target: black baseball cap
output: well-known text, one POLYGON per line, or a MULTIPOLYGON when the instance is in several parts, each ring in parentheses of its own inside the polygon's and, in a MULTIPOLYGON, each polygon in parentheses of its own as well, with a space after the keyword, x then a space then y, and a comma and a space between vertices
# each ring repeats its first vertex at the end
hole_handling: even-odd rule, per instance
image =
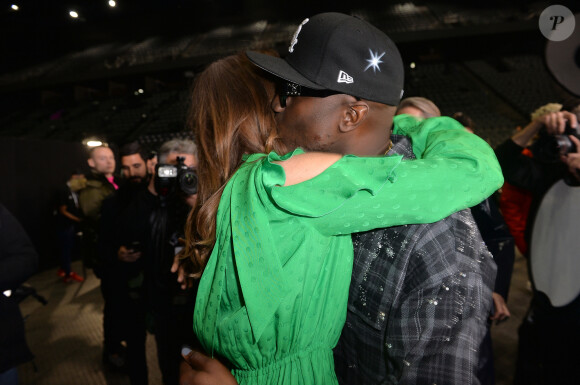
POLYGON ((368 100, 390 105, 397 105, 403 95, 404 69, 400 53, 393 42, 386 34, 362 19, 339 13, 321 13, 304 20, 297 29, 289 46, 289 52, 283 59, 251 51, 247 52, 249 59, 259 67, 285 80, 316 90, 331 90, 368 100))

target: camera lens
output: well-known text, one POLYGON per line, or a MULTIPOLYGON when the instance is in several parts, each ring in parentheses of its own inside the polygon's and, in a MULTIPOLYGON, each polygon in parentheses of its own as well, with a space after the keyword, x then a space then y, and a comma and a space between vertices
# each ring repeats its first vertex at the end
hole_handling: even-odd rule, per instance
POLYGON ((188 195, 192 195, 197 193, 197 187, 198 181, 196 173, 194 170, 188 168, 180 170, 179 178, 179 184, 180 188, 184 193, 188 195))

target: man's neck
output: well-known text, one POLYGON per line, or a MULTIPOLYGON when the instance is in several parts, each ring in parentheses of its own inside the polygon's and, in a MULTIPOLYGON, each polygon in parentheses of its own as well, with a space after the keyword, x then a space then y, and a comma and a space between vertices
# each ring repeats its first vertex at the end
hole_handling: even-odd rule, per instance
POLYGON ((388 151, 391 142, 390 137, 394 124, 394 107, 384 105, 377 103, 370 103, 371 111, 365 119, 353 132, 354 136, 349 137, 345 137, 349 145, 351 142, 353 146, 349 146, 352 154, 359 156, 382 156, 388 151))
POLYGON ((350 136, 344 136, 343 140, 346 151, 343 153, 359 156, 382 156, 388 151, 391 142, 390 137, 392 130, 392 123, 387 127, 384 125, 379 126, 374 119, 374 122, 370 122, 368 125, 362 126, 353 131, 350 136))
POLYGON ((386 146, 383 147, 377 155, 376 153, 377 157, 379 155, 385 155, 390 151, 393 146, 393 144, 389 136, 386 146))
POLYGON ((347 147, 346 154, 352 154, 358 156, 381 156, 386 154, 391 147, 390 135, 389 135, 378 138, 372 138, 376 140, 359 141, 353 146, 347 147))
POLYGON ((103 177, 109 179, 113 177, 113 174, 111 173, 106 173, 108 174, 101 173, 95 170, 96 169, 91 169, 92 176, 93 175, 97 177, 103 177))

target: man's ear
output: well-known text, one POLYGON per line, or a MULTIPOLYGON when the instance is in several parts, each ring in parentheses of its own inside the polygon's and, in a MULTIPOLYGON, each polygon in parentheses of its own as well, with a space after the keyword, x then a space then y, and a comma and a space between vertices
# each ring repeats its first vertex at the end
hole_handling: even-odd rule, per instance
POLYGON ((366 118, 370 108, 368 104, 364 101, 358 101, 350 105, 345 109, 343 114, 343 118, 341 122, 340 129, 342 132, 346 132, 351 131, 357 128, 366 118))
POLYGON ((93 159, 91 158, 90 157, 87 161, 90 168, 95 168, 95 163, 93 159))

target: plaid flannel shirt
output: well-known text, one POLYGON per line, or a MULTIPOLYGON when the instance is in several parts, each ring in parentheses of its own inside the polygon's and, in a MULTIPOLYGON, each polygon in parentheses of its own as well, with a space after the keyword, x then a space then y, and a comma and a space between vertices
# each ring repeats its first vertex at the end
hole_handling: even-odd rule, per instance
MULTIPOLYGON (((460 385, 479 384, 476 373, 479 356, 478 350, 486 331, 486 320, 492 305, 492 294, 496 271, 495 264, 483 241, 469 210, 463 210, 433 224, 397 226, 353 235, 354 252, 354 265, 349 296, 347 320, 338 344, 334 351, 337 376, 340 384, 417 384, 460 385)), ((394 147, 388 154, 400 154, 408 158, 414 158, 409 139, 393 136, 394 147)))

